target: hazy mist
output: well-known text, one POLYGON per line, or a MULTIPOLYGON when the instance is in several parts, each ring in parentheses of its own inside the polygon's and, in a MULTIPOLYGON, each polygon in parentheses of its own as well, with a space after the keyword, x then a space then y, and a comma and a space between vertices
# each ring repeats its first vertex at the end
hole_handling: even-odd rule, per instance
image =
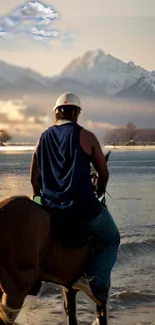
MULTIPOLYGON (((126 125, 130 121, 134 123, 139 128, 154 128, 155 124, 155 104, 148 102, 128 101, 116 99, 100 99, 88 97, 81 97, 82 105, 82 112, 79 119, 79 123, 90 130, 92 130, 99 138, 103 138, 104 134, 107 130, 126 125)), ((35 141, 44 130, 53 123, 53 114, 52 109, 54 105, 57 95, 46 95, 32 94, 30 95, 21 96, 18 98, 10 98, 9 95, 4 99, 0 101, 0 129, 8 129, 12 135, 14 141, 35 141)))

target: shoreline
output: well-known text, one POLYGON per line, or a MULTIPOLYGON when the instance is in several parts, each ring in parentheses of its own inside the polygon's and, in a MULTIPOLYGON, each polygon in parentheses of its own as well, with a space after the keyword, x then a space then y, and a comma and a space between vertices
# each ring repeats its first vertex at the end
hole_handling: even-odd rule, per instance
POLYGON ((136 145, 132 146, 120 145, 116 146, 118 145, 115 146, 111 145, 105 145, 105 146, 101 148, 111 150, 116 151, 114 150, 119 151, 155 151, 155 145, 136 145))
MULTIPOLYGON (((106 146, 102 146, 103 152, 104 150, 121 151, 155 151, 155 145, 136 145, 132 146, 120 145, 116 146, 110 145, 104 145, 106 146)), ((15 145, 13 146, 8 145, 4 146, 0 146, 0 152, 10 152, 29 151, 33 151, 35 147, 35 145, 15 145)))
POLYGON ((5 146, 0 146, 0 152, 9 152, 14 151, 12 152, 21 151, 33 151, 35 147, 34 145, 28 145, 30 146, 24 145, 26 146, 22 145, 16 146, 17 145, 13 146, 9 146, 7 145, 5 146))

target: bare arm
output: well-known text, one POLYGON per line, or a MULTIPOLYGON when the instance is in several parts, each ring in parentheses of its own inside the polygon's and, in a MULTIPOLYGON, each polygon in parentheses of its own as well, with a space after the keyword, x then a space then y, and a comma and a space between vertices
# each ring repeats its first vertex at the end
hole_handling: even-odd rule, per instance
POLYGON ((95 168, 98 173, 99 177, 98 184, 98 194, 99 196, 103 194, 105 191, 106 187, 109 177, 109 173, 106 161, 102 150, 100 144, 98 140, 94 134, 92 134, 92 155, 91 153, 92 158, 92 162, 95 168))
POLYGON ((39 142, 40 141, 38 141, 34 150, 34 152, 32 158, 30 172, 30 178, 32 186, 33 192, 33 196, 36 195, 38 195, 39 197, 41 188, 41 184, 40 177, 41 179, 40 171, 37 160, 37 149, 39 142))

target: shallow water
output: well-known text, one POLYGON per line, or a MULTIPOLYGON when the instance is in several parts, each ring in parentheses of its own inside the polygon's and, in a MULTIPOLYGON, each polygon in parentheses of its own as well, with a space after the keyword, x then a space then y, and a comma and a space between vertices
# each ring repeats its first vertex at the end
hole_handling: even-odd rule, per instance
MULTIPOLYGON (((118 225, 121 233, 121 242, 117 262, 112 273, 112 282, 111 299, 109 303, 110 313, 113 317, 110 324, 151 324, 155 319, 155 151, 126 151, 113 151, 108 164, 110 172, 110 178, 107 190, 111 197, 107 196, 107 200, 108 206, 118 225)), ((0 152, 0 200, 9 196, 17 194, 23 194, 32 195, 29 177, 30 164, 32 153, 31 151, 23 152, 0 152)), ((29 312, 29 316, 28 320, 30 324, 36 323, 45 325, 51 322, 58 324, 63 323, 63 317, 61 296, 61 292, 53 290, 53 286, 49 285, 44 289, 44 294, 37 302, 33 309, 29 312)), ((81 324, 88 324, 93 321, 95 306, 84 294, 80 293, 78 304, 78 314, 81 324)), ((20 322, 23 321, 21 316, 20 322)))

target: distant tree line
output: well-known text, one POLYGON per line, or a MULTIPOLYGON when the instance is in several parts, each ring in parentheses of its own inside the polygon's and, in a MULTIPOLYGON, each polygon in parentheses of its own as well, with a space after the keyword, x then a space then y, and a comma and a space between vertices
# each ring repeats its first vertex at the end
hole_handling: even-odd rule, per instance
POLYGON ((104 137, 104 144, 123 145, 146 144, 155 144, 155 129, 137 128, 136 127, 132 122, 130 122, 124 127, 118 128, 113 130, 106 133, 104 137))
POLYGON ((12 136, 7 132, 9 131, 4 130, 0 130, 0 146, 4 146, 4 144, 8 141, 12 139, 12 136))

